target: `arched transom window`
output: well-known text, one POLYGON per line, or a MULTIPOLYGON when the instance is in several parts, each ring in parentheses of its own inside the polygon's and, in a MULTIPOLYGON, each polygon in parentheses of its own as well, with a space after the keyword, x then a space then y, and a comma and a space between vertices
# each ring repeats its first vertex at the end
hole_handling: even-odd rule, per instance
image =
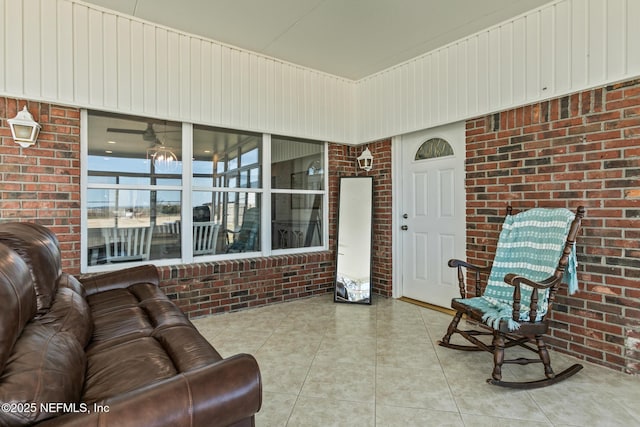
POLYGON ((441 157, 450 156, 454 154, 452 146, 445 140, 441 138, 431 138, 423 143, 416 152, 415 156, 415 160, 423 160, 441 157))

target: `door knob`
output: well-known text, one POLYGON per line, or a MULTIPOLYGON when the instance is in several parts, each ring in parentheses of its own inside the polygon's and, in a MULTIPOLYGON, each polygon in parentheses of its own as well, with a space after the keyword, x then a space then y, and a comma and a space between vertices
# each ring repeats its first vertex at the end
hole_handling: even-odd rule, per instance
POLYGON ((401 228, 401 230, 405 231, 408 230, 408 226, 406 225, 402 225, 401 228))

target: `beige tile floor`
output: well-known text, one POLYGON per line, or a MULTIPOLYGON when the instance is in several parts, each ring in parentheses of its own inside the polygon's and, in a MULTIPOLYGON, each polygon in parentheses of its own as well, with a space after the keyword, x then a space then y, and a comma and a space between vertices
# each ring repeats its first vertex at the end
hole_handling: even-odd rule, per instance
MULTIPOLYGON (((585 369, 569 379, 550 387, 527 391, 507 389, 486 384, 492 365, 491 355, 483 352, 466 353, 436 346, 450 320, 448 315, 394 299, 376 298, 372 306, 335 304, 329 295, 238 312, 195 319, 194 323, 224 357, 244 351, 257 357, 263 379, 263 405, 256 418, 257 426, 549 426, 640 426, 640 379, 582 361, 585 369)), ((505 376, 532 373, 535 379, 542 371, 541 365, 505 366, 505 376)), ((557 373, 577 361, 573 358, 552 351, 552 363, 557 373)))

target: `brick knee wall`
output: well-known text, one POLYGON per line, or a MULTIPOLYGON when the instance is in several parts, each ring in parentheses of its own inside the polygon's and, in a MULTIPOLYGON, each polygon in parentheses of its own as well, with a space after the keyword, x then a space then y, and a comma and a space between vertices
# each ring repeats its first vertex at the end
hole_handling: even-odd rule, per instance
POLYGON ((181 309, 191 317, 197 317, 216 313, 232 311, 329 293, 333 291, 335 264, 334 255, 330 252, 314 253, 228 261, 160 267, 162 289, 181 309))

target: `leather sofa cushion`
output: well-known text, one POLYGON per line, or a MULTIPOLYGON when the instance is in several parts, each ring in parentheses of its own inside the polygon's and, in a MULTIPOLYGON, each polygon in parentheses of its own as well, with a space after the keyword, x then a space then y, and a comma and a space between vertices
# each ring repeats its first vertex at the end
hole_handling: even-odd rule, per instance
POLYGON ((52 328, 57 331, 63 331, 68 332, 75 337, 83 348, 87 345, 91 337, 93 329, 93 324, 89 307, 85 299, 69 287, 60 287, 57 292, 54 300, 49 311, 39 317, 36 321, 52 328))
POLYGON ((148 316, 150 322, 156 329, 164 327, 181 325, 186 326, 191 326, 191 322, 187 318, 172 302, 166 298, 160 299, 148 299, 140 302, 140 306, 148 316))
POLYGON ((86 363, 85 353, 75 337, 66 332, 58 332, 44 325, 32 322, 25 327, 10 356, 0 379, 0 402, 11 402, 36 404, 23 413, 0 411, 0 425, 21 426, 55 416, 55 412, 41 412, 41 403, 62 402, 72 403, 79 402, 82 393, 86 363))
POLYGON ((144 311, 138 307, 125 307, 93 316, 94 320, 94 330, 91 344, 87 350, 95 350, 109 346, 116 345, 123 342, 150 336, 153 330, 144 311))
POLYGON ((183 372, 199 368, 221 360, 221 356, 199 333, 177 306, 170 301, 154 283, 138 283, 122 289, 114 289, 88 295, 87 300, 91 308, 94 325, 92 341, 86 349, 88 361, 87 377, 83 400, 89 402, 95 402, 157 382, 183 372))
POLYGON ((16 253, 4 245, 0 244, 0 299, 2 307, 0 311, 0 371, 1 373, 15 343, 27 322, 36 314, 36 297, 28 266, 16 253))
POLYGON ((88 403, 92 403, 136 389, 174 376, 177 372, 172 361, 160 344, 154 338, 145 337, 94 351, 90 350, 86 353, 88 362, 83 400, 88 403))
POLYGON ((57 239, 53 233, 45 227, 32 223, 22 223, 12 222, 0 224, 0 243, 4 243, 20 255, 29 267, 33 281, 37 298, 36 302, 38 313, 42 313, 49 309, 54 298, 58 279, 62 273, 61 264, 61 256, 57 239))
POLYGON ((202 335, 200 335, 196 328, 192 326, 184 326, 181 325, 157 329, 154 333, 154 338, 159 341, 173 362, 179 372, 186 372, 222 360, 221 356, 202 335))
POLYGON ((89 295, 87 297, 92 313, 98 315, 102 313, 107 313, 111 312, 115 309, 138 306, 140 302, 148 300, 167 300, 166 295, 160 290, 158 286, 152 283, 137 283, 131 286, 107 290, 89 295))
POLYGON ((167 298, 156 285, 148 283, 141 283, 120 289, 114 289, 90 295, 87 298, 93 316, 94 328, 92 340, 88 350, 94 351, 138 338, 153 336, 155 331, 161 328, 178 325, 191 326, 190 322, 176 306, 171 302, 167 298))
POLYGON ((129 288, 122 288, 102 292, 90 295, 86 298, 89 304, 94 317, 97 317, 104 314, 109 314, 115 310, 134 307, 137 307, 139 302, 138 298, 127 289, 129 288))

